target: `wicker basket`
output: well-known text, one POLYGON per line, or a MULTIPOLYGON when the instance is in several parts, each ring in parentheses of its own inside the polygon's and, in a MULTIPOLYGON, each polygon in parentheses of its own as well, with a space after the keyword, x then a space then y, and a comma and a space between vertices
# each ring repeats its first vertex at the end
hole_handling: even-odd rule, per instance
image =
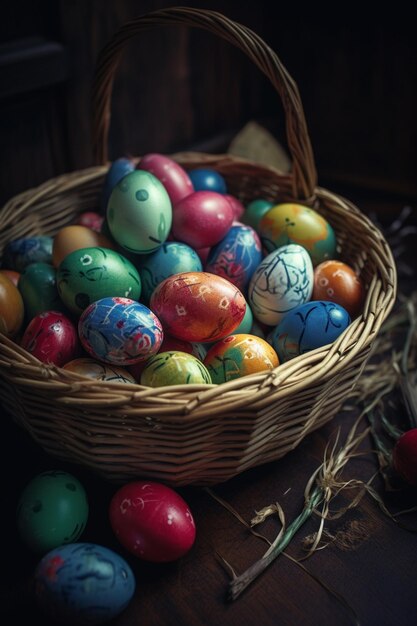
MULTIPOLYGON (((279 94, 284 106, 288 144, 293 164, 291 175, 230 156, 193 153, 176 154, 172 157, 186 168, 206 165, 217 169, 226 179, 229 191, 245 203, 260 196, 275 202, 297 200, 317 209, 335 228, 343 259, 358 271, 367 288, 367 296, 362 313, 334 343, 289 361, 273 370, 214 386, 186 385, 158 388, 97 382, 53 366, 45 365, 4 336, 0 336, 0 400, 15 420, 49 453, 63 460, 87 466, 109 480, 119 482, 146 477, 176 486, 190 484, 207 485, 224 481, 247 469, 279 458, 297 446, 308 433, 328 422, 336 414, 358 378, 380 327, 394 303, 396 291, 396 270, 390 250, 379 230, 350 202, 316 185, 316 175, 312 151, 297 87, 272 50, 252 31, 215 12, 185 8, 170 8, 139 17, 122 27, 101 53, 94 82, 93 117, 94 147, 98 163, 106 163, 112 82, 124 47, 128 40, 149 27, 176 24, 203 28, 237 46, 267 75, 279 94)), ((59 177, 15 197, 0 212, 0 251, 10 239, 37 234, 55 234, 59 228, 74 221, 78 213, 96 207, 107 167, 103 165, 59 177)))

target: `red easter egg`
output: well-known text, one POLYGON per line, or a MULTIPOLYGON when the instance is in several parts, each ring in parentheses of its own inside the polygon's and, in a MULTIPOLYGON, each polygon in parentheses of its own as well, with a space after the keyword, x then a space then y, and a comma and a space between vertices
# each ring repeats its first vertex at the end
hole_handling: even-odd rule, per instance
POLYGON ((45 363, 53 363, 60 367, 78 356, 80 352, 80 347, 77 330, 74 324, 62 313, 55 311, 48 311, 39 314, 32 319, 25 331, 21 342, 21 346, 40 360, 45 363))
POLYGON ((88 211, 80 214, 75 224, 85 226, 95 231, 100 233, 104 220, 104 216, 96 212, 92 211, 88 211))
POLYGON ((11 338, 15 337, 22 325, 24 317, 24 305, 22 297, 19 290, 12 281, 6 274, 2 273, 0 276, 0 332, 11 338))
POLYGON ((393 467, 402 478, 409 484, 414 486, 417 485, 417 428, 413 428, 402 434, 395 444, 393 451, 393 467))
POLYGON ((111 501, 109 511, 110 524, 117 538, 124 547, 139 558, 154 562, 168 562, 176 560, 188 552, 194 543, 196 533, 194 520, 188 505, 179 494, 172 489, 162 484, 148 481, 139 481, 126 484, 115 493, 111 501))
POLYGON ((203 248, 212 246, 219 242, 226 234, 232 224, 234 217, 233 210, 229 201, 220 193, 209 191, 198 191, 189 195, 176 204, 173 212, 172 231, 175 239, 186 243, 195 249, 203 248))
POLYGON ((226 279, 207 272, 184 272, 169 277, 158 285, 151 296, 150 307, 158 317, 163 325, 164 331, 177 338, 193 342, 212 342, 231 334, 238 326, 243 319, 246 309, 246 301, 240 290, 226 279))
POLYGON ((136 169, 146 170, 158 178, 165 188, 171 200, 172 205, 174 205, 187 196, 195 191, 192 182, 187 173, 181 166, 172 159, 164 155, 155 153, 150 153, 142 157, 136 169))
POLYGON ((238 199, 233 196, 229 194, 224 194, 224 196, 229 202, 232 208, 234 216, 234 220, 239 220, 242 216, 245 211, 245 207, 243 205, 238 199))
POLYGON ((210 245, 209 247, 201 248, 197 249, 196 251, 204 267, 211 249, 210 245))
POLYGON ((363 304, 364 294, 364 288, 360 279, 352 268, 344 262, 333 260, 328 260, 317 265, 314 271, 314 285, 313 289, 312 300, 325 300, 334 302, 344 307, 353 319, 359 314, 363 304))

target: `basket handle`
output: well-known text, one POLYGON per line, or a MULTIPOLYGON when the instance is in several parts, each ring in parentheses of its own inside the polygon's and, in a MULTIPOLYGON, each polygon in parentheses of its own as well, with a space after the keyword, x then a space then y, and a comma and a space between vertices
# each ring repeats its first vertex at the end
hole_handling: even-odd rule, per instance
POLYGON ((281 98, 285 114, 287 140, 292 162, 292 185, 294 198, 307 199, 312 197, 317 183, 317 177, 313 154, 302 105, 297 85, 282 64, 273 50, 253 31, 215 11, 182 7, 174 7, 155 11, 138 17, 128 22, 120 28, 102 50, 97 62, 93 84, 92 105, 93 111, 92 128, 93 152, 96 164, 106 164, 108 157, 107 145, 111 113, 111 97, 114 78, 125 47, 128 41, 142 31, 155 26, 176 24, 202 28, 224 39, 244 52, 269 79, 281 98))

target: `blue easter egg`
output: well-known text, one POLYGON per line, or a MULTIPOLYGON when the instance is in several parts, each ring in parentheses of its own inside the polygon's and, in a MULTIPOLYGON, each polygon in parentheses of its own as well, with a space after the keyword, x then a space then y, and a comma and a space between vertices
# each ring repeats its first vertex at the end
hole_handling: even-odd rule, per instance
POLYGON ((331 343, 336 340, 339 336, 349 325, 351 321, 348 312, 341 306, 331 301, 311 301, 298 306, 287 313, 271 334, 270 340, 279 357, 281 363, 312 350, 331 343))
POLYGON ((90 543, 71 543, 59 547, 47 553, 38 564, 34 575, 36 600, 41 609, 51 618, 65 624, 100 624, 112 619, 121 613, 132 599, 136 586, 134 574, 126 561, 115 552, 102 546, 90 543))
POLYGON ((101 198, 101 207, 103 212, 106 212, 108 201, 113 190, 116 185, 122 178, 135 169, 134 163, 129 158, 118 158, 110 166, 104 180, 101 198))
POLYGON ((78 329, 80 340, 84 348, 93 358, 116 365, 131 365, 146 359, 156 353, 159 349, 163 339, 163 331, 161 323, 154 313, 146 306, 128 298, 114 297, 107 297, 94 302, 85 309, 79 320, 78 329))
POLYGON ((214 191, 218 193, 225 194, 227 193, 227 187, 224 178, 215 170, 207 168, 197 168, 189 171, 187 171, 193 185, 195 191, 214 191))
POLYGON ((145 302, 149 302, 152 293, 158 284, 168 277, 178 273, 187 272, 197 272, 202 271, 202 263, 196 251, 185 243, 177 242, 166 242, 156 251, 148 255, 141 256, 135 264, 139 270, 142 281, 142 294, 141 299, 145 302))
POLYGON ((49 236, 35 236, 31 237, 26 237, 13 240, 7 243, 4 250, 2 267, 14 270, 21 273, 29 264, 39 262, 52 264, 52 256, 53 238, 49 236))
POLYGON ((249 226, 241 224, 236 224, 231 227, 224 238, 217 244, 211 248, 205 266, 205 271, 222 276, 238 287, 241 291, 245 290, 254 272, 262 260, 262 253, 260 240, 257 234, 253 228, 249 226))

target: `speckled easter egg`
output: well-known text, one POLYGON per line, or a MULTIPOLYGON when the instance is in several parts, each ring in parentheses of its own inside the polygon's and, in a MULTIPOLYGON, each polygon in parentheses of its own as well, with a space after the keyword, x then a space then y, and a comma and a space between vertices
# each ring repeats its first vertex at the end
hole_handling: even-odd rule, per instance
POLYGON ((227 188, 225 180, 221 174, 212 168, 196 168, 189 170, 188 174, 196 191, 213 191, 222 194, 227 194, 227 188))
POLYGON ((233 334, 217 342, 209 349, 205 358, 204 362, 210 374, 213 383, 220 384, 244 376, 255 373, 273 369, 279 365, 278 357, 274 349, 264 340, 256 336, 248 334, 233 334))
POLYGON ((78 330, 81 342, 85 350, 94 358, 116 365, 129 365, 148 358, 158 351, 163 339, 163 331, 160 321, 148 307, 130 299, 117 297, 107 297, 94 302, 86 308, 80 318, 78 325, 78 330))
POLYGON ((255 270, 262 260, 261 244, 258 236, 254 229, 249 226, 241 224, 231 226, 225 237, 217 244, 211 248, 205 267, 205 271, 224 277, 238 287, 241 291, 245 290, 255 270))
POLYGON ((248 290, 248 301, 254 315, 262 323, 273 326, 277 324, 288 311, 309 300, 311 296, 313 287, 313 268, 310 256, 302 246, 295 244, 289 244, 278 249, 266 256, 255 271, 251 279, 248 290))
POLYGON ((57 311, 46 311, 35 316, 30 322, 26 328, 21 341, 21 346, 40 360, 45 363, 53 363, 60 367, 69 361, 77 357, 80 350, 79 340, 76 328, 70 319, 62 313, 57 311))
POLYGON ((206 272, 188 272, 171 276, 158 285, 151 297, 150 307, 160 319, 167 333, 175 337, 193 342, 206 342, 215 341, 231 333, 240 323, 244 316, 246 305, 245 299, 240 290, 225 279, 206 272))
POLYGON ((275 205, 260 220, 258 230, 262 243, 267 251, 270 252, 286 244, 293 243, 301 245, 309 252, 314 266, 327 259, 336 258, 336 237, 333 229, 326 219, 314 210, 301 204, 289 203, 275 205))
POLYGON ((56 269, 50 264, 37 262, 28 265, 22 273, 20 278, 18 287, 23 299, 25 308, 25 317, 28 322, 38 314, 50 310, 63 310, 64 306, 59 295, 56 282, 56 269))
POLYGON ((85 248, 94 247, 101 247, 113 250, 115 246, 112 241, 103 234, 85 226, 76 224, 64 227, 58 231, 54 238, 53 245, 52 262, 55 267, 59 266, 66 256, 74 251, 85 248))
POLYGON ((168 194, 173 206, 185 197, 194 191, 194 187, 188 174, 181 166, 172 159, 164 155, 156 153, 149 153, 142 157, 137 167, 141 170, 146 170, 155 176, 162 183, 168 194))
POLYGON ((365 290, 362 282, 359 277, 349 265, 343 262, 334 260, 329 260, 321 263, 314 269, 314 283, 312 299, 317 300, 327 300, 335 302, 344 307, 348 312, 351 318, 355 318, 359 313, 363 304, 365 290))
POLYGON ((53 239, 49 236, 35 236, 16 239, 11 241, 6 244, 3 255, 3 266, 21 273, 29 263, 40 262, 51 263, 52 259, 52 253, 53 239))
POLYGON ((19 290, 9 278, 4 274, 0 274, 0 332, 11 338, 15 337, 22 326, 24 318, 24 303, 19 290))
POLYGON ((56 548, 45 555, 36 568, 34 576, 34 586, 36 602, 46 615, 55 622, 69 626, 102 624, 114 618, 124 610, 134 595, 135 587, 135 577, 128 563, 119 555, 106 547, 90 543, 71 543, 56 548))
POLYGON ((148 360, 144 369, 141 375, 140 381, 142 385, 153 387, 160 387, 168 385, 187 384, 211 384, 211 379, 208 371, 201 361, 189 353, 178 351, 167 351, 165 352, 160 352, 148 360))
POLYGON ((151 173, 141 170, 135 170, 127 175, 114 187, 109 199, 107 209, 107 223, 110 231, 115 240, 125 249, 136 254, 153 252, 166 240, 170 231, 172 220, 172 205, 168 194, 162 183, 151 173))
POLYGON ((57 272, 57 286, 60 297, 70 311, 78 315, 90 304, 105 297, 117 296, 129 298, 133 300, 139 300, 141 293, 141 280, 138 272, 131 262, 122 255, 110 249, 98 247, 89 247, 77 250, 66 256, 59 266, 57 272))
POLYGON ((336 303, 325 301, 310 301, 299 306, 290 311, 275 328, 271 335, 271 342, 278 355, 280 362, 285 362, 299 355, 331 343, 349 326, 351 320, 347 311, 336 303))
POLYGON ((127 384, 136 383, 134 376, 125 369, 117 366, 103 363, 88 357, 81 357, 64 364, 63 369, 69 371, 74 372, 92 379, 104 381, 108 383, 118 383, 127 384))
POLYGON ((148 303, 154 290, 160 282, 172 275, 183 272, 197 272, 202 271, 202 263, 196 251, 186 244, 179 242, 167 241, 160 248, 151 254, 138 257, 136 264, 140 272, 142 283, 142 300, 148 303))

